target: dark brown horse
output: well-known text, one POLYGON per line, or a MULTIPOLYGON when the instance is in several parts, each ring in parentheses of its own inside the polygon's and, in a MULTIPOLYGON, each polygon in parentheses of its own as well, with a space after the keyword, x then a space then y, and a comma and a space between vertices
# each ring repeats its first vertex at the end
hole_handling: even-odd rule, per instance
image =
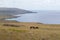
POLYGON ((39 29, 39 27, 31 26, 30 29, 39 29))

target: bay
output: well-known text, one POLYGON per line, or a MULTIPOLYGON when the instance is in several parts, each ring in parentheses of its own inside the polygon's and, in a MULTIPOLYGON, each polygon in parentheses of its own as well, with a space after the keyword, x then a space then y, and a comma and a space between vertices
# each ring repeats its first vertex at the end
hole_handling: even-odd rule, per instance
POLYGON ((60 24, 60 12, 58 11, 49 11, 47 12, 45 11, 41 11, 36 13, 32 13, 20 14, 14 16, 21 16, 17 18, 6 19, 9 20, 15 20, 21 22, 35 22, 47 24, 60 24))

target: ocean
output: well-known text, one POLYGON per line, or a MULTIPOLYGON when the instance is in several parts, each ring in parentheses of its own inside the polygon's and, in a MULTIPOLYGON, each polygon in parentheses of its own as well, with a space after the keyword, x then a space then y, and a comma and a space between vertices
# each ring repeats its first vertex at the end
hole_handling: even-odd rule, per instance
POLYGON ((60 24, 60 12, 58 11, 40 11, 36 13, 32 13, 20 14, 14 16, 21 16, 17 18, 6 19, 9 20, 15 20, 21 22, 35 22, 47 24, 60 24))

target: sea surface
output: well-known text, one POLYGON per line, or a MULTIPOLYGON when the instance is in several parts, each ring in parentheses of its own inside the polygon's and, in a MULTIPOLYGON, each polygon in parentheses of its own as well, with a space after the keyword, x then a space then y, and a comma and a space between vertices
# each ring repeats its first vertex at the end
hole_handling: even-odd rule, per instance
POLYGON ((58 11, 39 11, 36 13, 32 13, 20 14, 14 16, 21 16, 17 18, 6 19, 9 20, 15 20, 21 22, 35 22, 47 24, 60 24, 60 12, 58 11))

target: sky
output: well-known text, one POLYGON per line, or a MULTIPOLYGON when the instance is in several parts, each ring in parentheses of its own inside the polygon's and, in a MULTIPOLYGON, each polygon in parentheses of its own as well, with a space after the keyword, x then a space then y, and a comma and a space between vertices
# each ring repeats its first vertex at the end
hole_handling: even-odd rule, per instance
POLYGON ((7 7, 18 8, 30 10, 60 10, 60 0, 0 0, 0 7, 7 7))

